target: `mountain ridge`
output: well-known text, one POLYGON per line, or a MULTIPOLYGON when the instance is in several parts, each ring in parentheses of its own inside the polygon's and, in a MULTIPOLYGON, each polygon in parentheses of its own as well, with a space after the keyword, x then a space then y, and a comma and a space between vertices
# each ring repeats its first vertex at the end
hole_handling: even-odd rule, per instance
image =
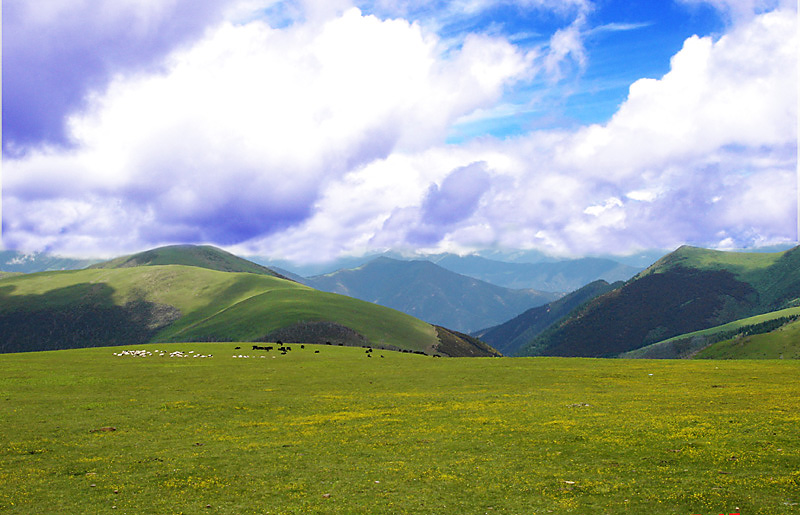
POLYGON ((211 245, 194 245, 182 244, 164 246, 116 258, 88 266, 87 269, 105 269, 126 268, 140 266, 173 265, 180 265, 193 266, 226 272, 241 272, 268 275, 285 279, 287 278, 270 268, 245 259, 211 245))
POLYGON ((726 252, 683 246, 662 258, 619 288, 598 297, 570 314, 567 318, 552 326, 526 345, 521 352, 526 355, 587 356, 614 356, 669 338, 794 305, 800 303, 800 247, 777 253, 759 254, 726 252))
POLYGON ((621 282, 611 284, 602 280, 598 280, 545 305, 532 308, 500 325, 475 332, 476 336, 507 356, 514 356, 528 342, 585 303, 613 289, 621 286, 621 282))
POLYGON ((627 265, 605 258, 587 257, 563 260, 532 263, 519 263, 497 261, 474 255, 462 256, 448 254, 433 262, 446 269, 493 284, 513 289, 524 289, 529 288, 541 291, 564 292, 571 292, 597 280, 604 280, 611 283, 632 278, 643 269, 627 265))
POLYGON ((512 290, 449 271, 427 260, 404 261, 382 256, 359 267, 307 278, 302 282, 318 289, 350 296, 396 309, 431 323, 462 332, 468 332, 500 323, 534 306, 541 305, 562 296, 555 293, 532 290, 512 290))

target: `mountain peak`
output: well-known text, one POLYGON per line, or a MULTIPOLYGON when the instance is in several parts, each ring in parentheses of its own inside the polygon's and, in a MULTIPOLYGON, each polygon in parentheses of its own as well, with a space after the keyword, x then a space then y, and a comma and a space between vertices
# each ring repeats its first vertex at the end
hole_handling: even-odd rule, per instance
POLYGON ((702 270, 719 270, 724 269, 736 273, 744 273, 769 266, 794 249, 778 252, 748 252, 707 249, 688 245, 682 245, 674 251, 664 256, 639 275, 641 277, 655 273, 662 273, 678 267, 702 270))
POLYGON ((270 269, 234 255, 226 251, 210 245, 196 245, 182 244, 160 247, 130 255, 124 256, 90 266, 89 268, 110 269, 162 265, 178 265, 193 266, 227 272, 241 272, 272 276, 282 278, 284 277, 270 269))

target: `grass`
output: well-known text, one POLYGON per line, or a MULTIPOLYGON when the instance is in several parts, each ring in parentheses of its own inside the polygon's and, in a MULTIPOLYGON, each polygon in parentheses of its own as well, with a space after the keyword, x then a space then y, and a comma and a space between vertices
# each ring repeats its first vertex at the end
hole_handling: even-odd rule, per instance
POLYGON ((311 346, 274 357, 232 358, 233 354, 262 355, 246 346, 234 352, 234 344, 152 344, 140 348, 214 353, 214 358, 116 357, 119 347, 0 355, 0 511, 11 513, 427 513, 711 514, 736 512, 768 515, 800 513, 800 451, 796 432, 800 421, 800 361, 644 361, 548 358, 488 359, 444 359, 381 351, 369 359, 361 348, 311 346))
MULTIPOLYGON (((728 337, 723 334, 740 330, 779 318, 796 316, 800 315, 800 307, 794 307, 745 318, 706 329, 687 333, 654 343, 650 345, 624 353, 619 357, 626 358, 641 358, 652 357, 654 351, 668 348, 671 343, 687 342, 687 351, 693 357, 712 357, 713 353, 696 352, 703 347, 692 347, 688 342, 697 339, 700 346, 708 346, 705 339, 719 335, 723 338, 728 337)), ((782 352, 775 352, 776 348, 772 346, 766 346, 755 352, 739 355, 727 353, 725 359, 735 358, 750 359, 780 359, 782 352)), ((669 358, 688 357, 688 356, 669 355, 669 358)), ((789 346, 793 345, 794 341, 786 341, 789 346)), ((787 353, 787 358, 797 353, 787 353)), ((742 339, 736 339, 740 344, 742 339)))
POLYGON ((677 266, 707 270, 730 270, 739 275, 745 275, 758 272, 775 264, 787 252, 761 253, 736 252, 713 250, 688 246, 684 246, 657 262, 648 273, 654 271, 662 271, 677 266))
POLYGON ((768 333, 748 336, 742 336, 716 343, 704 349, 697 354, 696 358, 708 359, 800 359, 800 321, 795 321, 768 333))
POLYGON ((171 265, 175 264, 199 267, 222 271, 237 272, 243 272, 275 276, 275 272, 270 269, 239 257, 215 247, 206 245, 171 245, 117 258, 90 266, 90 268, 119 268, 137 266, 171 265))

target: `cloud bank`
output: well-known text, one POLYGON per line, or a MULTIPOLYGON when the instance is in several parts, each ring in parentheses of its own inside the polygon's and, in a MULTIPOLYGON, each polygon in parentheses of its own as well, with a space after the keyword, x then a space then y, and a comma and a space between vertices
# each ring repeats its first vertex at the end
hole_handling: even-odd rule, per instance
MULTIPOLYGON (((242 21, 243 6, 209 7, 200 22, 177 28, 179 45, 168 50, 150 37, 182 2, 154 2, 136 34, 146 49, 121 71, 106 65, 80 64, 107 82, 80 98, 67 90, 52 110, 30 124, 39 144, 24 130, 3 137, 17 149, 4 157, 3 241, 6 247, 81 255, 111 255, 174 242, 216 243, 246 253, 311 262, 383 248, 461 251, 486 247, 535 248, 562 254, 633 251, 645 248, 670 248, 685 242, 722 247, 748 246, 785 241, 795 238, 797 135, 797 13, 792 7, 752 8, 720 38, 690 37, 672 60, 669 74, 632 83, 628 97, 608 123, 569 130, 539 130, 503 139, 484 137, 447 145, 448 133, 459 119, 498 107, 511 87, 543 79, 554 81, 586 58, 580 40, 591 4, 530 2, 537 9, 551 9, 565 20, 543 48, 522 48, 503 35, 468 34, 455 45, 422 23, 372 15, 342 3, 324 10, 311 1, 296 7, 307 14, 280 28, 261 17, 242 21), (60 137, 54 124, 68 114, 60 137)), ((450 8, 480 8, 480 2, 455 3, 450 8)), ((91 46, 105 31, 99 30, 84 43, 91 46)), ((34 78, 15 78, 20 89, 34 78)), ((100 19, 118 23, 119 12, 100 19)))

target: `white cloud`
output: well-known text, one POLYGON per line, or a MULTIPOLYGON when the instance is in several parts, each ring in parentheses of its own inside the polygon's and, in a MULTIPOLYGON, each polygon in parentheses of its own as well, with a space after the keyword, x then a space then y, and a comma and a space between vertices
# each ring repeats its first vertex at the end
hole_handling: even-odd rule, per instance
POLYGON ((430 250, 454 250, 494 245, 510 248, 543 248, 555 253, 624 252, 647 248, 673 248, 685 242, 710 245, 725 239, 740 247, 786 240, 794 235, 796 144, 796 15, 792 12, 775 12, 759 16, 716 41, 691 37, 672 61, 672 70, 661 79, 647 79, 633 84, 629 98, 609 122, 569 132, 549 131, 503 141, 486 139, 414 153, 401 153, 352 173, 328 190, 311 219, 289 232, 265 240, 262 249, 292 243, 294 259, 314 259, 297 241, 331 241, 320 254, 358 253, 369 247, 412 247, 409 230, 429 223, 422 215, 428 184, 440 184, 450 172, 481 160, 491 181, 474 213, 436 236, 430 250), (345 215, 346 224, 330 224, 345 215))
MULTIPOLYGON (((161 73, 119 77, 90 103, 92 109, 71 118, 75 149, 43 149, 4 163, 6 241, 17 247, 86 254, 129 251, 160 243, 207 240, 242 251, 308 261, 388 247, 459 250, 489 246, 544 249, 556 253, 622 252, 651 247, 671 247, 684 243, 743 245, 781 240, 794 235, 797 97, 797 15, 792 9, 755 15, 718 39, 690 37, 672 60, 669 74, 633 83, 628 98, 609 122, 569 131, 540 131, 505 140, 479 138, 455 146, 443 143, 453 124, 503 112, 503 90, 517 81, 530 79, 546 62, 536 53, 525 53, 502 38, 472 35, 455 51, 422 26, 401 20, 382 20, 351 9, 324 22, 317 19, 278 29, 258 21, 220 25, 194 46, 173 53, 161 73)), ((584 58, 577 21, 552 42, 553 74, 567 61, 584 58)))
POLYGON ((681 2, 690 5, 708 4, 726 15, 735 23, 742 23, 748 21, 758 14, 778 9, 790 10, 796 7, 795 0, 678 0, 681 2))
POLYGON ((565 74, 564 68, 572 61, 581 69, 585 67, 587 59, 583 43, 583 37, 582 30, 586 23, 586 17, 584 13, 581 13, 570 26, 559 30, 550 38, 549 51, 545 59, 545 68, 548 72, 552 80, 557 81, 562 79, 565 74))
MULTIPOLYGON (((278 30, 256 21, 241 25, 224 23, 193 47, 171 54, 163 73, 116 77, 108 89, 90 100, 90 109, 69 119, 75 150, 43 149, 4 164, 6 196, 53 207, 54 212, 69 205, 69 230, 92 232, 88 221, 112 199, 122 203, 125 210, 147 212, 160 221, 162 239, 210 240, 230 244, 285 228, 306 218, 321 191, 348 172, 397 151, 416 152, 442 142, 453 119, 498 101, 505 86, 528 75, 531 62, 504 39, 476 35, 468 37, 460 51, 443 54, 436 37, 403 20, 381 20, 352 9, 320 25, 317 21, 278 30), (74 210, 77 205, 97 208, 74 210)), ((6 204, 7 218, 17 220, 4 235, 11 243, 64 245, 63 251, 81 252, 60 239, 51 237, 54 229, 26 209, 27 202, 10 202, 6 204)))
POLYGON ((577 153, 564 153, 563 160, 577 167, 592 167, 605 174, 611 173, 618 177, 639 173, 642 166, 663 161, 697 157, 726 145, 780 145, 795 139, 797 114, 797 47, 796 14, 789 12, 773 12, 759 17, 715 42, 708 38, 689 38, 680 52, 673 57, 670 72, 661 79, 642 79, 632 84, 628 98, 607 125, 587 127, 577 135, 577 153))

